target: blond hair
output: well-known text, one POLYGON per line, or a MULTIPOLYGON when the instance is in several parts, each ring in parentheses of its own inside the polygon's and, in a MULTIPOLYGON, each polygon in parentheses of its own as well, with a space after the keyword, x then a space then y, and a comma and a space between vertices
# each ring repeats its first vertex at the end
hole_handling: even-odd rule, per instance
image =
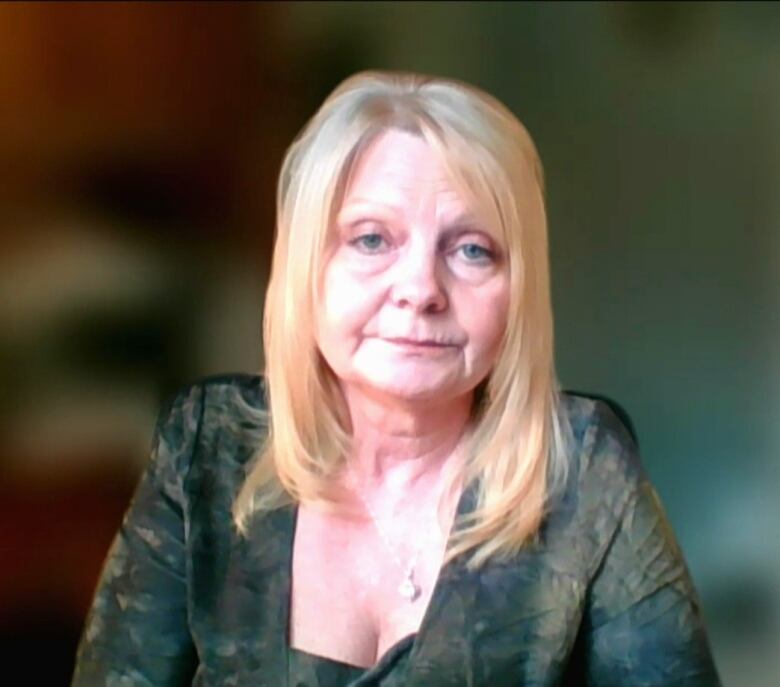
POLYGON ((349 77, 328 97, 287 151, 280 174, 277 196, 277 234, 264 317, 267 395, 269 432, 248 471, 233 508, 235 524, 245 533, 251 516, 289 502, 327 500, 331 479, 343 465, 350 447, 350 424, 345 402, 316 345, 314 327, 325 243, 357 157, 380 133, 394 128, 418 134, 439 154, 455 182, 480 213, 499 228, 508 253, 511 296, 505 335, 494 368, 477 390, 466 461, 460 475, 464 488, 476 487, 475 510, 455 523, 445 559, 468 552, 472 568, 490 558, 511 556, 537 533, 550 499, 565 479, 567 425, 560 409, 553 357, 553 334, 542 166, 530 135, 506 107, 483 91, 459 82, 411 74, 366 72, 349 77))

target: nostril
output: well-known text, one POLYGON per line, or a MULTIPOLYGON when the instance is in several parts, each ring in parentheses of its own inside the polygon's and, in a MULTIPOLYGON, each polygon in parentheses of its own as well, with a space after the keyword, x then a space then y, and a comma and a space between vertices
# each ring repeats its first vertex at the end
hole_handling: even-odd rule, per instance
POLYGON ((436 312, 446 307, 448 299, 444 290, 440 285, 434 282, 424 283, 419 282, 413 283, 408 282, 397 284, 393 290, 393 302, 400 307, 410 307, 421 312, 436 312))

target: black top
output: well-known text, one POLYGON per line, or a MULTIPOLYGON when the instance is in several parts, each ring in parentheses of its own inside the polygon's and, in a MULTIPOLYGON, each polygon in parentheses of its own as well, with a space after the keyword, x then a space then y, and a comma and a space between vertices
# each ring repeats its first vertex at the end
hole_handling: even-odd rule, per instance
POLYGON ((288 679, 290 687, 354 687, 378 684, 388 687, 392 685, 404 685, 405 668, 416 634, 405 637, 389 649, 376 665, 369 669, 362 668, 332 659, 314 655, 298 649, 290 648, 288 679))

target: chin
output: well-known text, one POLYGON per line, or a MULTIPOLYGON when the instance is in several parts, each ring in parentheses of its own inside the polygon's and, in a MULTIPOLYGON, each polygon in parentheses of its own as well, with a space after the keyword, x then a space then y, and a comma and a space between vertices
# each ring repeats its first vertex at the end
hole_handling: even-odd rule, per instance
POLYGON ((419 401, 444 401, 461 396, 469 391, 469 386, 451 378, 435 378, 438 376, 431 374, 421 374, 410 379, 403 376, 369 376, 360 380, 360 385, 374 394, 384 395, 400 401, 414 402, 419 401))

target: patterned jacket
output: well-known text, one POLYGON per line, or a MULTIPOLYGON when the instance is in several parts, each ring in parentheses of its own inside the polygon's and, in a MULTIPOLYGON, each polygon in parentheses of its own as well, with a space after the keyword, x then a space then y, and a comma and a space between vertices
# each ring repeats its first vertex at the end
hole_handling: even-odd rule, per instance
MULTIPOLYGON (((652 485, 643 471, 631 436, 605 404, 569 394, 564 399, 574 434, 568 486, 543 525, 538 542, 508 561, 490 562, 472 573, 458 557, 442 569, 419 632, 385 660, 350 685, 380 687, 536 687, 558 685, 591 685, 595 687, 715 687, 719 684, 692 581, 652 485)), ((232 375, 200 381, 171 398, 158 419, 151 458, 108 555, 80 643, 72 687, 179 686, 315 687, 292 676, 287 638, 292 546, 297 509, 290 505, 256 519, 247 538, 236 534, 229 511, 262 431, 243 408, 265 406, 263 379, 248 375, 232 375)), ((461 514, 473 507, 473 490, 464 491, 457 510, 461 514)))

